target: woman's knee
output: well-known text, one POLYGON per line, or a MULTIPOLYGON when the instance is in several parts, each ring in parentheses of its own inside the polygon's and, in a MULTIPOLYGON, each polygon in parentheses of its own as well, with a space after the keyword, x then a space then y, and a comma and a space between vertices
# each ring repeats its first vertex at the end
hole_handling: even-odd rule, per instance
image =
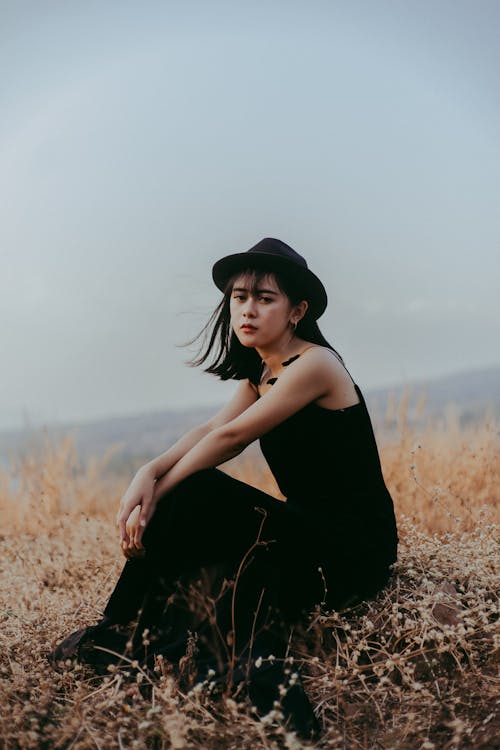
POLYGON ((149 522, 144 534, 143 539, 145 546, 160 542, 164 542, 168 535, 173 535, 177 536, 182 534, 190 520, 199 516, 206 502, 215 481, 214 474, 215 469, 205 469, 188 476, 169 492, 159 499, 154 513, 149 522))
MULTIPOLYGON (((255 540, 262 523, 262 513, 255 507, 261 505, 261 493, 254 488, 244 485, 218 469, 213 468, 198 471, 184 479, 170 492, 160 499, 143 537, 145 547, 170 545, 174 548, 184 545, 221 545, 227 550, 234 547, 242 548, 255 540)), ((265 533, 272 534, 270 519, 266 519, 265 533)))
POLYGON ((166 495, 161 500, 174 497, 194 494, 200 492, 205 492, 215 484, 220 483, 220 476, 225 476, 220 470, 213 468, 208 468, 193 473, 182 480, 166 495))

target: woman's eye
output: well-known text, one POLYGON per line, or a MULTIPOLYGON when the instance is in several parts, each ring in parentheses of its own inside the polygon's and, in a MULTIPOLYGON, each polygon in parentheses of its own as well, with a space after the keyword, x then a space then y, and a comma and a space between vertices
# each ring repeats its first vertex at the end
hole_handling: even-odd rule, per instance
POLYGON ((260 297, 260 300, 263 301, 267 303, 267 302, 271 302, 272 300, 271 298, 267 297, 260 297))

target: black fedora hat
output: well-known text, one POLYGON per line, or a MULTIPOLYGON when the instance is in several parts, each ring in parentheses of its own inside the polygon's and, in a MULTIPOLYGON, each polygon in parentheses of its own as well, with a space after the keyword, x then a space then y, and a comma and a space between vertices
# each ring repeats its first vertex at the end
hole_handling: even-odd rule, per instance
POLYGON ((221 291, 225 291, 227 280, 233 275, 248 268, 280 272, 292 278, 303 292, 304 297, 309 303, 309 311, 315 319, 319 318, 327 307, 327 296, 325 288, 317 276, 308 268, 306 260, 288 245, 280 240, 273 238, 265 238, 245 252, 231 254, 222 258, 215 263, 212 270, 213 279, 216 285, 221 291))

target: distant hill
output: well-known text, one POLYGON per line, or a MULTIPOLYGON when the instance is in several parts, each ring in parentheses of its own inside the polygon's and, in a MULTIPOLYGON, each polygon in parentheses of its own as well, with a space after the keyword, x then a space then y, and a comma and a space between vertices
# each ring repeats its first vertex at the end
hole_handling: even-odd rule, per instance
MULTIPOLYGON (((81 424, 53 424, 33 431, 23 430, 0 432, 0 462, 7 466, 9 456, 33 455, 45 436, 56 442, 70 432, 74 437, 78 456, 85 462, 92 456, 101 457, 111 445, 115 445, 115 450, 109 464, 110 469, 118 472, 134 470, 141 463, 164 451, 189 429, 206 420, 217 411, 217 407, 201 407, 181 411, 167 410, 135 416, 114 417, 81 424)), ((445 415, 451 403, 461 426, 482 420, 487 412, 500 419, 500 365, 483 369, 466 371, 446 376, 369 390, 362 389, 368 405, 377 435, 397 429, 397 419, 391 413, 390 403, 398 404, 405 392, 409 398, 408 420, 416 425, 431 416, 435 418, 445 415), (422 415, 417 408, 419 399, 426 396, 422 415)))
POLYGON ((50 424, 35 430, 21 430, 0 432, 0 462, 5 464, 9 456, 29 455, 35 453, 46 438, 55 443, 68 434, 73 435, 78 456, 85 462, 92 456, 101 456, 113 445, 116 449, 108 465, 119 472, 125 469, 132 469, 140 463, 166 450, 191 428, 205 421, 217 411, 217 407, 200 407, 181 411, 168 410, 131 416, 106 418, 83 423, 66 423, 50 424))
POLYGON ((476 370, 470 370, 432 379, 411 381, 407 383, 370 390, 365 394, 369 408, 381 413, 385 410, 390 399, 399 402, 403 394, 407 392, 409 399, 409 418, 412 423, 418 423, 425 420, 428 416, 442 417, 453 407, 458 420, 462 426, 480 421, 488 414, 500 419, 500 365, 476 370), (416 414, 417 403, 421 397, 424 402, 423 416, 416 414))

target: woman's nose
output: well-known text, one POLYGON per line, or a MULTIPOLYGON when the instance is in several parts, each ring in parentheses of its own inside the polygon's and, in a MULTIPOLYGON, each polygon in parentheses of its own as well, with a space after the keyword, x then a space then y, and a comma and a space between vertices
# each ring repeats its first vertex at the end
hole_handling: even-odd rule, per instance
POLYGON ((250 298, 245 303, 243 311, 243 315, 249 315, 253 316, 255 313, 255 301, 250 298))

